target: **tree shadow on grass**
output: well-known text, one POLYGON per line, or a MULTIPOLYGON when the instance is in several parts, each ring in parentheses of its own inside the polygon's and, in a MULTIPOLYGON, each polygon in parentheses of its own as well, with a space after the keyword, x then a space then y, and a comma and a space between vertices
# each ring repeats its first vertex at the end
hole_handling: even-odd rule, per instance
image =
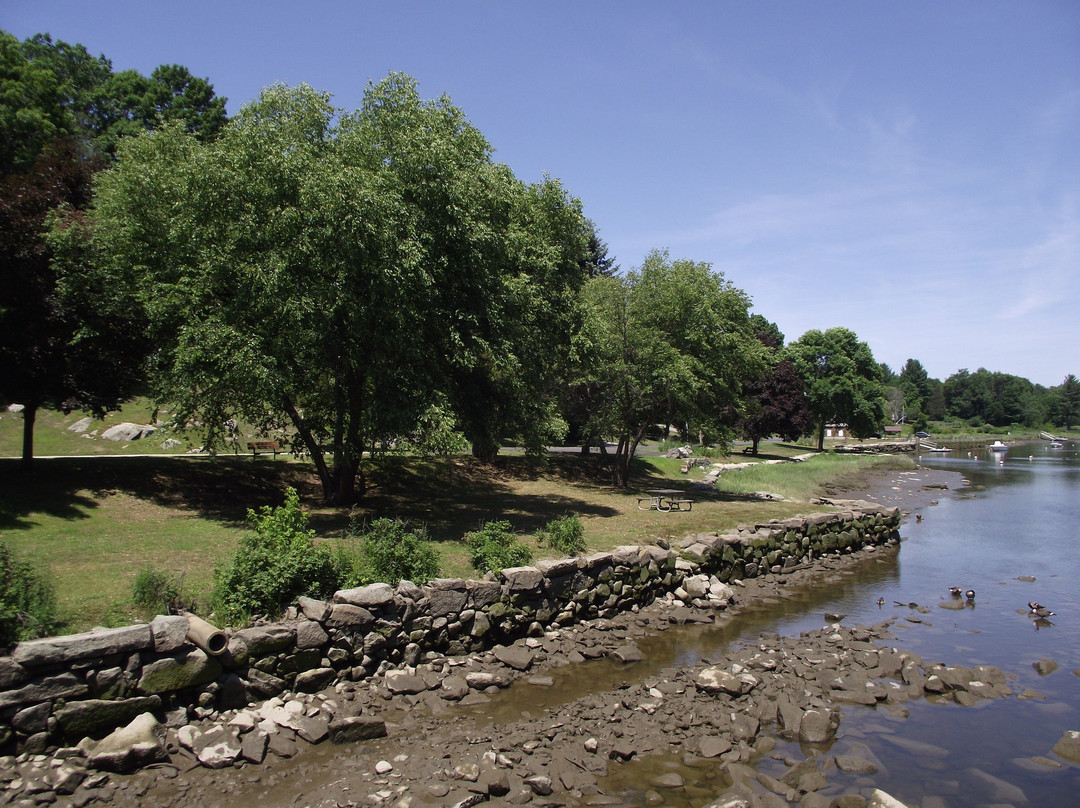
POLYGON ((550 463, 509 456, 488 463, 460 457, 427 459, 395 457, 381 458, 372 464, 367 476, 368 488, 364 499, 349 512, 323 510, 312 515, 311 524, 321 535, 340 534, 350 529, 362 529, 374 519, 382 517, 399 518, 414 526, 425 526, 432 540, 440 542, 460 540, 466 532, 475 531, 489 521, 506 520, 519 532, 534 532, 556 518, 572 513, 584 516, 616 516, 620 512, 615 508, 595 501, 590 496, 605 486, 598 483, 596 471, 587 459, 583 462, 577 458, 552 458, 550 463), (544 481, 557 485, 559 490, 540 494, 521 491, 520 484, 544 481))
POLYGON ((322 506, 320 483, 311 464, 242 456, 196 457, 83 457, 36 459, 33 474, 22 473, 18 460, 0 460, 0 529, 32 529, 36 512, 67 520, 89 519, 103 498, 121 493, 170 509, 229 524, 243 524, 248 510, 282 504, 287 487, 296 488, 314 529, 321 535, 341 535, 352 523, 386 516, 428 526, 433 538, 457 539, 487 521, 508 518, 517 530, 533 531, 563 514, 614 516, 618 510, 589 500, 596 471, 572 458, 559 458, 553 466, 530 464, 523 458, 499 458, 489 465, 465 458, 427 460, 418 458, 386 457, 365 464, 366 494, 355 509, 322 506), (515 490, 517 480, 539 480, 546 477, 563 482, 557 493, 534 495, 515 490))
POLYGON ((32 473, 23 473, 18 460, 0 459, 0 529, 28 529, 34 526, 32 514, 39 513, 67 520, 89 519, 102 499, 112 494, 122 493, 162 506, 224 522, 243 522, 247 508, 282 503, 286 487, 293 486, 303 495, 313 488, 312 473, 300 464, 236 458, 146 457, 81 457, 36 459, 32 473))

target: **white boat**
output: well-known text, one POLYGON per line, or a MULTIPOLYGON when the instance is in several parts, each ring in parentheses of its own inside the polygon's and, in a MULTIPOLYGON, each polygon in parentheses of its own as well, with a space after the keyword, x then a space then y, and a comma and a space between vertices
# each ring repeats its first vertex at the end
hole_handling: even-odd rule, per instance
POLYGON ((1000 441, 1001 440, 997 440, 988 446, 988 449, 992 452, 1004 452, 1008 450, 1008 446, 1000 441))
POLYGON ((1052 441, 1049 445, 1049 449, 1060 449, 1064 448, 1064 443, 1057 441, 1052 441))

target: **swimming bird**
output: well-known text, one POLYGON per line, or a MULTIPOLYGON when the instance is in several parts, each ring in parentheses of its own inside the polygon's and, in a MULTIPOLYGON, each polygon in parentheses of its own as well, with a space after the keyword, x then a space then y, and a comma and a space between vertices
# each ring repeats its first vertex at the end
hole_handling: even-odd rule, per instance
POLYGON ((885 604, 885 600, 883 597, 879 597, 876 602, 879 607, 883 606, 885 604))
POLYGON ((965 591, 965 596, 967 600, 971 601, 975 599, 975 592, 972 588, 965 591))
POLYGON ((1028 605, 1030 611, 1029 614, 1038 618, 1046 618, 1054 615, 1056 613, 1036 602, 1029 602, 1028 605))
POLYGON ((959 587, 949 587, 949 592, 952 597, 957 598, 961 597, 963 590, 959 587))

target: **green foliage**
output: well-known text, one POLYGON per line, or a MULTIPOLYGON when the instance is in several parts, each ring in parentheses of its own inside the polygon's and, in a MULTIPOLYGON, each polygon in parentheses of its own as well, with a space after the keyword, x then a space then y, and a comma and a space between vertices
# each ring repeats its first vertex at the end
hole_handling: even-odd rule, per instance
POLYGON ((511 529, 510 523, 506 521, 493 521, 485 524, 480 530, 467 533, 464 538, 469 548, 471 564, 480 572, 492 572, 507 568, 525 565, 531 561, 532 555, 530 549, 519 542, 511 529))
POLYGON ((439 575, 439 555, 430 542, 426 528, 411 529, 401 520, 381 518, 375 520, 356 537, 360 540, 354 551, 344 547, 339 549, 340 567, 349 571, 344 585, 350 585, 383 582, 395 585, 402 580, 423 584, 439 575))
POLYGON ((300 510, 297 492, 289 487, 284 505, 272 508, 266 505, 257 513, 249 508, 248 521, 253 531, 242 538, 237 552, 223 568, 215 570, 214 599, 216 609, 225 620, 232 624, 240 623, 255 615, 275 616, 298 596, 327 597, 338 588, 342 576, 334 554, 327 546, 314 544, 314 531, 308 529, 306 515, 300 510))
POLYGON ((468 449, 468 442, 464 435, 458 430, 452 410, 445 401, 431 403, 418 419, 417 427, 410 443, 421 456, 448 456, 461 453, 468 449))
POLYGON ((537 533, 538 540, 541 544, 545 543, 551 548, 568 556, 578 555, 585 550, 586 546, 584 534, 584 525, 575 513, 555 519, 548 523, 546 527, 537 533))
POLYGON ((220 423, 231 415, 266 429, 288 424, 315 463, 326 500, 348 507, 357 497, 361 458, 380 440, 411 435, 427 409, 420 443, 436 455, 456 448, 456 430, 485 447, 514 428, 524 431, 552 397, 551 347, 565 346, 587 233, 579 205, 555 180, 528 185, 491 159, 491 146, 447 98, 425 102, 409 76, 394 74, 367 89, 361 109, 350 112, 334 109, 328 95, 307 87, 272 86, 240 111, 216 140, 202 141, 175 124, 123 142, 117 166, 97 186, 94 234, 102 265, 130 272, 130 285, 145 309, 154 346, 152 374, 160 399, 176 403, 178 418, 207 424, 207 445, 221 444, 220 423))
POLYGON ((182 576, 173 578, 148 564, 138 572, 133 583, 131 601, 137 607, 158 614, 177 614, 189 608, 190 604, 185 603, 182 593, 182 576))
POLYGON ((748 313, 749 299, 707 263, 671 259, 666 252, 653 251, 640 269, 619 277, 598 276, 584 285, 579 301, 583 323, 572 348, 578 359, 576 385, 587 394, 586 434, 617 438, 613 475, 616 484, 625 488, 634 451, 652 425, 663 421, 688 422, 712 432, 717 412, 738 402, 742 381, 765 371, 766 348, 755 338, 748 313))
POLYGON ((57 627, 55 594, 51 580, 39 572, 29 563, 15 558, 6 544, 0 541, 0 648, 8 647, 19 641, 47 636, 53 633, 57 627))
POLYGON ((826 423, 847 423, 855 437, 864 438, 876 432, 884 421, 885 392, 881 382, 882 367, 875 361, 870 347, 847 328, 835 327, 825 331, 811 330, 785 348, 781 356, 792 362, 806 386, 807 401, 818 436, 818 449, 823 448, 826 423))

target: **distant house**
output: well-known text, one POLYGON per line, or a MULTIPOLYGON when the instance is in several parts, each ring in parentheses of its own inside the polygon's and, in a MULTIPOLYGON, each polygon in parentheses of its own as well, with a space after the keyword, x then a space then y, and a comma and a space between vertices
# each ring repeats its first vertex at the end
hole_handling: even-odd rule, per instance
POLYGON ((847 436, 848 428, 848 424, 826 424, 825 431, 825 438, 844 438, 847 436))
POLYGON ((884 433, 888 436, 900 436, 903 430, 902 426, 897 425, 895 426, 884 426, 884 433))

